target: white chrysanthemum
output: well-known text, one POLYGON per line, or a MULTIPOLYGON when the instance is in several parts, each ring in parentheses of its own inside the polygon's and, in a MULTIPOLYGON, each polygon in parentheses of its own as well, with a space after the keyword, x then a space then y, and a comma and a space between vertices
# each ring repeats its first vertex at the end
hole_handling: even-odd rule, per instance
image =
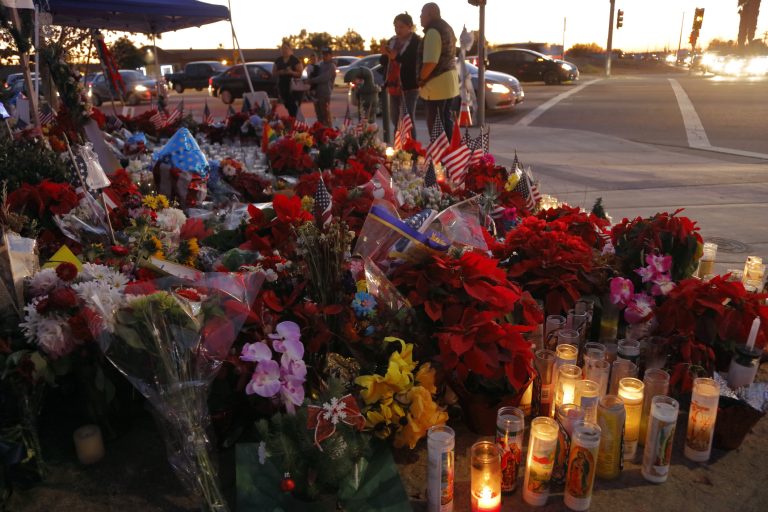
POLYGON ((114 312, 118 310, 124 303, 124 296, 120 290, 112 286, 105 280, 95 280, 74 284, 72 287, 78 295, 85 303, 87 307, 99 313, 102 318, 103 323, 102 327, 110 332, 114 331, 115 319, 114 312))
POLYGON ((72 337, 67 323, 65 318, 59 315, 53 315, 49 317, 42 317, 37 325, 37 341, 41 348, 48 354, 54 357, 60 357, 69 353, 75 345, 75 341, 72 337))
POLYGON ((182 210, 175 208, 165 208, 157 213, 157 223, 163 230, 171 232, 178 232, 187 220, 186 216, 182 210))
POLYGON ((30 280, 30 291, 34 297, 46 295, 64 282, 57 276, 55 268, 46 268, 35 274, 30 280))
POLYGON ((78 276, 77 281, 83 282, 90 281, 101 281, 115 288, 121 289, 127 284, 128 278, 122 273, 104 265, 97 264, 85 263, 83 265, 83 269, 78 276))

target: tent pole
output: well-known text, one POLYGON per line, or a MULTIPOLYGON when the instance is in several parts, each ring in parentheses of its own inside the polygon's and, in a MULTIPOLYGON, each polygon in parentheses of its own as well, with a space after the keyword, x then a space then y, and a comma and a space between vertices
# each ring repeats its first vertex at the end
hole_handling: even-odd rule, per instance
POLYGON ((39 87, 41 78, 40 73, 40 67, 39 63, 40 59, 40 54, 39 50, 40 46, 40 29, 39 6, 35 4, 34 15, 34 32, 35 60, 35 75, 36 79, 34 82, 34 93, 39 104, 40 98, 40 92, 39 87))
MULTIPOLYGON (((29 68, 29 56, 27 52, 20 52, 20 57, 25 84, 30 97, 30 114, 31 120, 36 128, 40 128, 40 124, 37 97, 32 86, 31 74, 29 68)), ((9 10, 11 14, 14 25, 20 33, 22 30, 21 20, 16 7, 11 7, 9 10)))
POLYGON ((229 19, 232 33, 234 41, 242 63, 245 76, 251 93, 255 92, 246 64, 242 50, 239 44, 239 41, 236 35, 232 19, 232 14, 230 8, 230 15, 229 19))

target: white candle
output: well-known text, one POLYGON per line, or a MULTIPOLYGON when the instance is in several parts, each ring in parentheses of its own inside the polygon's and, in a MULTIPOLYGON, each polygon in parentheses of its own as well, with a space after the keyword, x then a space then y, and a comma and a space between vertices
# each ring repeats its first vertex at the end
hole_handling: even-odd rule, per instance
POLYGON ((746 346, 748 349, 752 349, 756 340, 756 339, 761 323, 760 317, 756 317, 753 322, 751 328, 748 338, 746 342, 746 346))
POLYGON ((74 431, 73 438, 78 458, 81 463, 87 465, 93 464, 99 461, 104 455, 104 447, 100 428, 96 425, 86 425, 74 431))

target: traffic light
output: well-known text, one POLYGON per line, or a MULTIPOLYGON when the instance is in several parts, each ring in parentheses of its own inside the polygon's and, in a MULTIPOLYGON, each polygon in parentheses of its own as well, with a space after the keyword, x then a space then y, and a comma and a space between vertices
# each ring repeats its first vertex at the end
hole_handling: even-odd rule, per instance
POLYGON ((471 5, 475 6, 486 5, 486 0, 468 0, 468 3, 471 5))
POLYGON ((620 8, 617 13, 617 17, 616 24, 617 29, 621 28, 623 25, 623 21, 624 11, 620 8))
POLYGON ((693 29, 699 31, 702 27, 703 20, 704 14, 705 8, 696 8, 693 21, 693 29))

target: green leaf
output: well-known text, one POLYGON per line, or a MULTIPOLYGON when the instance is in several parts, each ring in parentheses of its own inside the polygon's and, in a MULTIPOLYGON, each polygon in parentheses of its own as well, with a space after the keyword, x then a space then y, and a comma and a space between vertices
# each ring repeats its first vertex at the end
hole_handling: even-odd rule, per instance
POLYGON ((131 347, 138 350, 145 350, 146 347, 144 346, 138 333, 132 328, 117 324, 115 328, 116 334, 131 347))

